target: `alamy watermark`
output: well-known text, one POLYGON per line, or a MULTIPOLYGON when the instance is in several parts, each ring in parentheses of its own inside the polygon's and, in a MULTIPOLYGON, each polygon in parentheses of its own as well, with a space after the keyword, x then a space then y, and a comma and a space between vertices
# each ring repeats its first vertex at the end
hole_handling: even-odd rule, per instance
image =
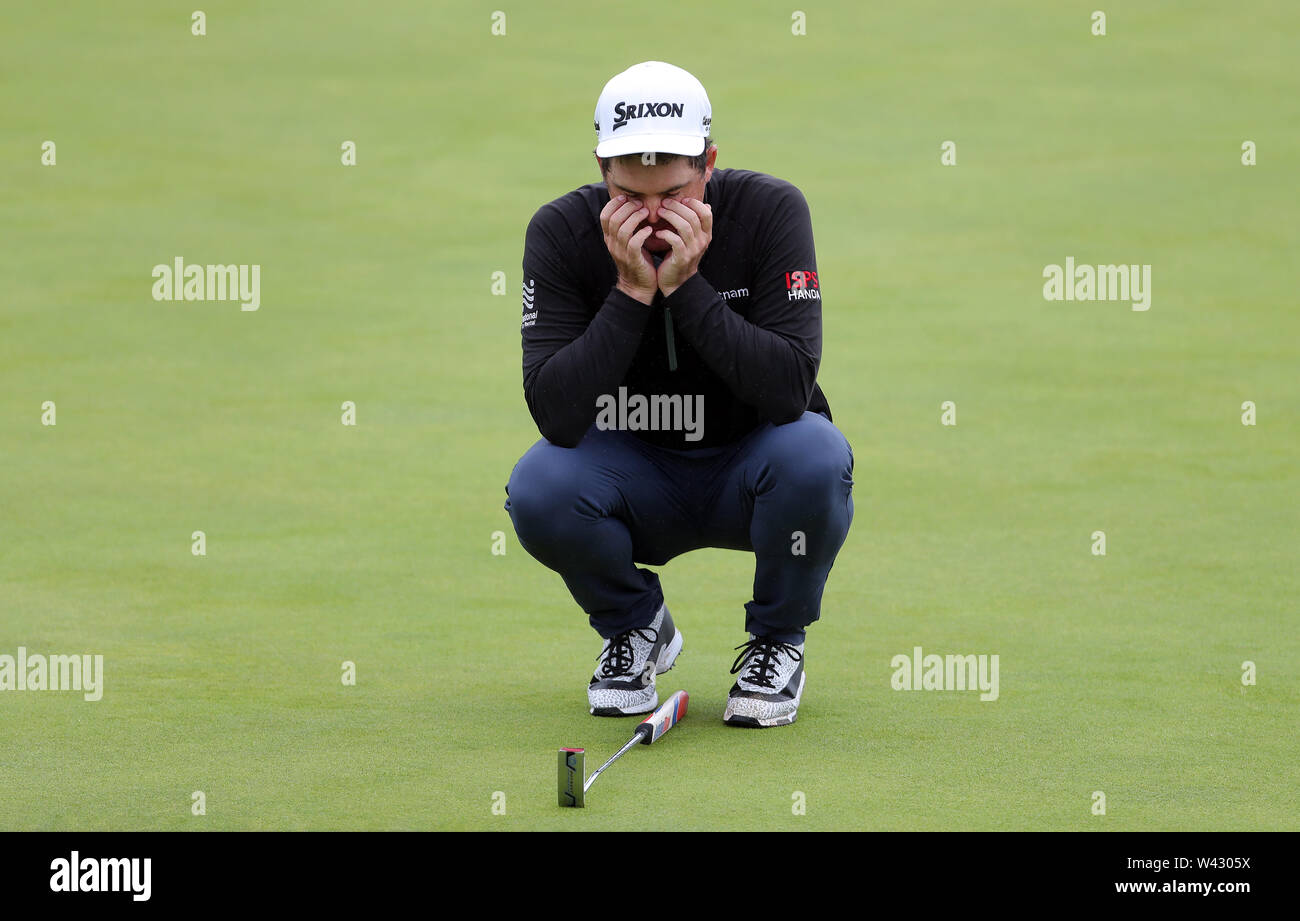
POLYGON ((1151 282, 1152 266, 1148 264, 1075 265, 1074 257, 1066 257, 1064 266, 1050 263, 1043 268, 1043 298, 1049 301, 1097 300, 1130 301, 1133 311, 1147 311, 1151 305, 1151 282))
POLYGON ((153 267, 152 276, 156 280, 151 289, 154 301, 174 301, 239 300, 242 311, 257 311, 260 306, 260 264, 241 264, 219 265, 185 264, 183 257, 176 256, 171 264, 158 264, 153 267))
POLYGON ((54 892, 121 892, 130 893, 134 901, 148 901, 151 896, 151 858, 105 858, 81 857, 79 851, 73 850, 68 858, 57 858, 51 862, 50 890, 54 892))
POLYGON ((922 647, 916 646, 910 657, 906 654, 894 655, 890 665, 895 670, 891 678, 891 686, 895 690, 981 691, 980 701, 997 701, 999 694, 999 655, 953 655, 923 654, 922 647))
POLYGON ((81 691, 86 701, 100 701, 103 693, 103 655, 58 655, 28 654, 26 646, 19 646, 16 655, 0 654, 0 691, 14 690, 21 691, 81 691))
POLYGON ((596 398, 597 415, 595 423, 600 430, 647 431, 683 431, 685 441, 694 442, 702 439, 704 422, 704 394, 629 394, 626 386, 620 386, 617 396, 605 393, 596 398))

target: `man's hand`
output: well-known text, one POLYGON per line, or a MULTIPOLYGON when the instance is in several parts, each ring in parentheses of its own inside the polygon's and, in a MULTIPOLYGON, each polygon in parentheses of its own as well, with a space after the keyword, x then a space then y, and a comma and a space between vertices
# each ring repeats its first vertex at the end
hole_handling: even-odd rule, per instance
POLYGON ((658 286, 654 264, 642 247, 653 229, 649 224, 637 230, 637 226, 648 216, 648 209, 638 206, 621 195, 610 200, 599 215, 605 243, 617 267, 618 277, 616 287, 647 306, 651 305, 658 286))
POLYGON ((669 199, 660 204, 660 213, 677 231, 661 230, 656 232, 659 238, 671 244, 672 252, 658 266, 657 285, 667 297, 697 272, 699 262, 711 241, 712 227, 712 214, 710 206, 694 199, 669 199))

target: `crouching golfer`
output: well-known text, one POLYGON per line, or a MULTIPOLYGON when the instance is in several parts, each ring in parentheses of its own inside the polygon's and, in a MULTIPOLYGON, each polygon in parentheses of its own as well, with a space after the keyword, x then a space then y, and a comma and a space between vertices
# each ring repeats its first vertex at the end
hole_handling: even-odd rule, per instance
POLYGON ((608 81, 596 104, 596 157, 604 182, 583 186, 539 208, 527 226, 523 262, 523 382, 527 405, 543 437, 516 464, 508 481, 506 507, 523 548, 560 576, 604 643, 588 688, 590 712, 602 716, 641 715, 657 707, 656 676, 670 669, 683 646, 656 574, 635 564, 660 565, 687 551, 708 547, 750 551, 756 556, 752 599, 744 605, 748 640, 739 646, 724 721, 734 726, 769 727, 794 723, 805 685, 805 628, 819 617, 824 584, 851 525, 853 456, 816 381, 821 351, 821 298, 808 205, 798 188, 785 181, 753 171, 714 168, 718 150, 710 138, 711 107, 703 86, 690 73, 662 62, 645 62, 608 81))

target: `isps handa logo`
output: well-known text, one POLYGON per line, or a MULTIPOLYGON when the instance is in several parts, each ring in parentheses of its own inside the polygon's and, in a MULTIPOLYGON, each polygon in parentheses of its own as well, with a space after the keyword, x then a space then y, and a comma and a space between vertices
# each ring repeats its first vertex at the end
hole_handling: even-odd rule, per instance
POLYGON ((806 300, 813 299, 820 300, 820 293, 817 272, 813 271, 802 270, 784 273, 788 295, 788 300, 806 300))

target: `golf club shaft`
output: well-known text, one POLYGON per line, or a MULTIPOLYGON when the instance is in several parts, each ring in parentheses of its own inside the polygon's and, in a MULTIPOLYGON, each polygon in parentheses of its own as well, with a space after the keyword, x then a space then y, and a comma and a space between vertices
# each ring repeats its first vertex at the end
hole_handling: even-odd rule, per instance
POLYGON ((614 755, 604 764, 591 774, 591 775, 586 781, 583 788, 584 792, 589 789, 599 775, 615 761, 643 739, 644 733, 638 729, 630 741, 627 743, 614 755))

